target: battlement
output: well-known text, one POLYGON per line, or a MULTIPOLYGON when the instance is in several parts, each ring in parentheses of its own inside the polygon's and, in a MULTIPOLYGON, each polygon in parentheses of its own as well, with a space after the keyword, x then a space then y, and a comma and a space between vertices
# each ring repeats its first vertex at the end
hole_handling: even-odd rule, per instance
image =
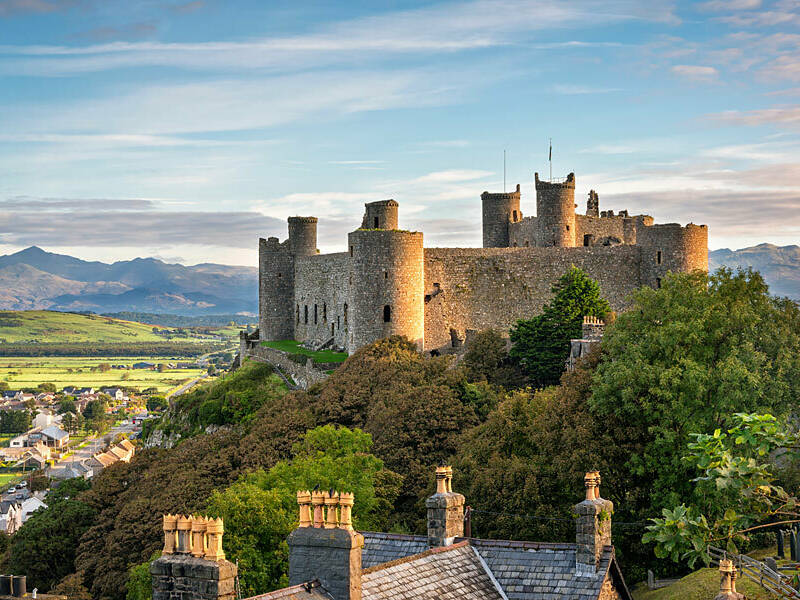
POLYGON ((292 217, 288 217, 288 221, 290 225, 293 224, 311 224, 311 223, 315 224, 319 221, 317 217, 309 216, 305 217, 301 216, 294 216, 292 217))
POLYGON ((395 230, 399 228, 398 213, 399 204, 393 199, 365 203, 365 212, 362 220, 361 229, 376 229, 395 230))
POLYGON ((481 195, 481 200, 506 200, 519 199, 521 196, 521 185, 517 183, 515 191, 511 192, 492 192, 484 191, 481 195))
POLYGON ((568 188, 575 189, 575 176, 574 172, 569 173, 565 178, 559 178, 549 181, 540 180, 537 171, 535 174, 535 184, 536 190, 547 190, 555 188, 568 188))

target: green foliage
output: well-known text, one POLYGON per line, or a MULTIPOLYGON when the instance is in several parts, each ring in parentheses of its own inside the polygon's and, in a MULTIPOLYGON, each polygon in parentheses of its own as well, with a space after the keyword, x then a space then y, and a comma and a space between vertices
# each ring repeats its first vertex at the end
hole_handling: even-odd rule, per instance
POLYGON ((164 410, 168 407, 168 403, 164 396, 156 395, 152 395, 147 398, 146 405, 147 410, 151 412, 164 410))
POLYGON ((74 399, 70 397, 65 397, 59 401, 58 405, 56 410, 58 414, 63 414, 69 412, 74 413, 78 413, 74 399))
POLYGON ((118 357, 159 356, 172 357, 179 356, 192 357, 204 354, 218 347, 217 345, 197 342, 137 342, 93 343, 74 343, 10 343, 0 344, 0 357, 42 357, 65 356, 85 356, 118 357))
POLYGON ((48 382, 44 382, 39 384, 36 388, 38 392, 45 393, 56 393, 56 387, 54 383, 48 382))
POLYGON ((33 417, 31 411, 27 410, 4 410, 0 412, 0 433, 23 433, 31 427, 33 417))
POLYGON ((311 357, 315 363, 324 363, 341 362, 345 361, 348 357, 347 353, 328 350, 315 351, 304 347, 294 340, 280 340, 276 341, 264 341, 261 345, 283 351, 290 355, 290 358, 296 362, 300 362, 304 364, 305 360, 300 361, 300 357, 311 357))
POLYGON ((355 496, 354 522, 357 529, 381 529, 386 523, 386 517, 399 490, 401 477, 384 469, 382 461, 369 453, 372 445, 371 436, 357 429, 338 428, 328 425, 308 431, 294 447, 292 460, 279 462, 268 471, 260 470, 246 475, 224 491, 216 491, 209 502, 209 514, 223 517, 226 529, 226 552, 230 559, 239 561, 241 583, 244 593, 251 595, 287 585, 288 549, 285 539, 297 523, 296 490, 315 488, 354 492, 355 496))
POLYGON ((800 520, 800 501, 781 486, 775 474, 776 464, 772 456, 781 451, 780 462, 797 461, 796 451, 787 449, 799 447, 800 434, 787 432, 787 427, 771 415, 737 413, 733 417, 733 426, 725 432, 717 428, 712 434, 691 434, 694 441, 688 444, 689 454, 684 459, 702 474, 694 480, 697 504, 687 507, 683 504, 673 509, 663 508, 662 517, 653 519, 643 541, 655 543, 656 556, 688 561, 691 567, 700 559, 708 564, 707 544, 715 543, 734 553, 748 538, 748 534, 761 528, 773 518, 786 522, 800 520))
POLYGON ((126 600, 152 600, 152 579, 150 573, 150 566, 153 561, 160 557, 161 553, 157 551, 148 561, 131 567, 128 575, 126 600))
POLYGON ((513 359, 517 360, 534 383, 540 386, 556 384, 559 380, 570 349, 570 340, 581 337, 583 316, 604 317, 610 310, 608 302, 602 297, 599 285, 579 268, 572 266, 555 284, 552 289, 554 296, 550 302, 544 306, 541 314, 529 320, 519 320, 511 329, 510 336, 513 344, 510 354, 513 359))
POLYGON ((7 572, 27 574, 28 585, 44 591, 49 589, 66 576, 75 571, 75 557, 80 538, 92 523, 96 514, 95 510, 85 502, 82 496, 74 496, 85 489, 86 485, 68 480, 48 496, 48 507, 35 512, 13 536, 6 561, 4 565, 7 572))
POLYGON ((634 294, 635 308, 621 315, 602 340, 603 359, 595 374, 590 405, 594 414, 625 433, 615 441, 626 454, 624 480, 638 491, 627 500, 636 503, 635 510, 643 512, 673 507, 692 499, 692 466, 681 459, 692 433, 725 429, 736 412, 785 414, 800 395, 800 311, 795 303, 770 297, 761 276, 753 272, 721 269, 713 275, 698 273, 667 276, 659 290, 643 288, 634 294))
POLYGON ((463 361, 467 376, 472 382, 485 380, 491 384, 509 388, 522 387, 525 383, 525 377, 514 360, 512 360, 507 349, 508 341, 500 332, 494 329, 488 329, 478 333, 469 340, 463 361))

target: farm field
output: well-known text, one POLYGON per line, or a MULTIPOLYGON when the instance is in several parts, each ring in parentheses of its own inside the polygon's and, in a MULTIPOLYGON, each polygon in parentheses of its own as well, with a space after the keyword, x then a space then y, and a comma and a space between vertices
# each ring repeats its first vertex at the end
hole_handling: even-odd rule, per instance
MULTIPOLYGON (((167 337, 153 332, 154 326, 131 321, 127 321, 96 315, 87 315, 49 311, 0 311, 0 343, 78 343, 82 342, 103 343, 160 342, 168 341, 167 337)), ((208 336, 192 335, 180 336, 172 334, 168 340, 178 342, 200 342, 210 340, 208 336)), ((238 328, 229 326, 215 331, 219 335, 232 339, 238 336, 238 328)), ((156 329, 163 330, 172 329, 157 326, 156 329)))
POLYGON ((31 388, 45 382, 54 383, 59 390, 68 385, 84 387, 127 386, 141 390, 154 387, 161 392, 166 392, 202 374, 204 370, 199 368, 185 369, 169 369, 163 372, 147 370, 115 369, 100 371, 99 364, 124 365, 129 366, 137 362, 168 363, 191 362, 185 358, 151 357, 0 357, 0 381, 6 381, 11 389, 31 388))

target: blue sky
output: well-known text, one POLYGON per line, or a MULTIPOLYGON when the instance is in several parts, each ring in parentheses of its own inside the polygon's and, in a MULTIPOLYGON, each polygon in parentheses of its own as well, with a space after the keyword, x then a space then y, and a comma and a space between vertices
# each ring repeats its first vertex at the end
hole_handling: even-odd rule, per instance
POLYGON ((286 236, 285 217, 296 214, 319 216, 319 246, 324 252, 344 249, 346 232, 359 225, 364 202, 392 197, 400 203, 402 228, 422 230, 428 246, 480 246, 480 192, 503 190, 503 150, 507 152, 507 187, 522 183, 524 214, 535 214, 533 172, 547 173, 548 138, 553 138, 553 175, 577 174, 576 199, 582 211, 589 188, 598 191, 602 208, 652 214, 658 222, 708 223, 711 248, 799 243, 800 223, 800 0, 714 0, 691 3, 626 0, 415 2, 343 2, 40 0, 0 0, 0 252, 10 252, 32 244, 90 259, 110 261, 148 255, 191 263, 256 264, 257 236, 286 236))

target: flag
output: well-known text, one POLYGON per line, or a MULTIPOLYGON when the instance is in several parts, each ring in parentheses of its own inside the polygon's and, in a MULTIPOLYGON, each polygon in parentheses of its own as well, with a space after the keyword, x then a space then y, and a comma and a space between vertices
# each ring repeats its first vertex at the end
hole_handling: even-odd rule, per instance
POLYGON ((548 160, 551 161, 552 159, 552 144, 550 144, 549 151, 549 155, 548 160))

